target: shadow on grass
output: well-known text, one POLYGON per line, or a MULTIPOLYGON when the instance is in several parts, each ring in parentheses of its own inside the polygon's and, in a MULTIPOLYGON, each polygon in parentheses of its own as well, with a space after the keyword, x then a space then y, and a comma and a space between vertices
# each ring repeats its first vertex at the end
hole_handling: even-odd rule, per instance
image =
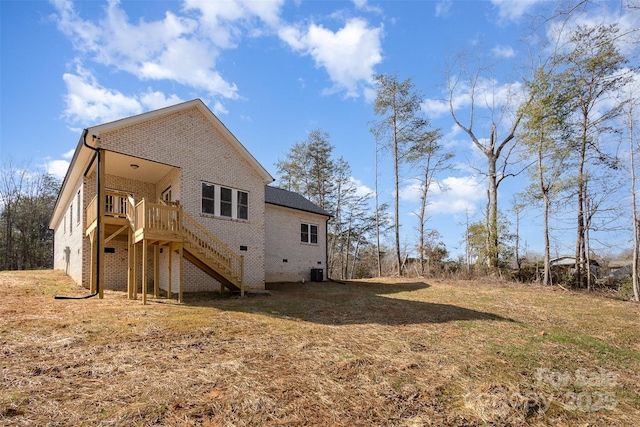
POLYGON ((245 298, 221 297, 208 298, 204 295, 185 296, 184 302, 188 305, 213 307, 221 310, 260 314, 272 317, 299 320, 329 325, 366 324, 399 325, 427 323, 443 323, 455 321, 478 320, 513 321, 495 314, 473 310, 449 304, 424 301, 429 296, 418 292, 431 286, 425 283, 404 283, 394 284, 351 282, 343 283, 323 282, 321 283, 289 283, 267 284, 268 295, 251 295, 245 298))

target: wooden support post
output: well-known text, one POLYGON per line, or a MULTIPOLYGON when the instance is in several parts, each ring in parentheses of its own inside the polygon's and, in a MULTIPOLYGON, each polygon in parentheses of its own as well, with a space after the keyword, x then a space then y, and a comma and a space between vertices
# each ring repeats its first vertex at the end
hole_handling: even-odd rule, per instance
MULTIPOLYGON (((99 228, 100 232, 98 236, 96 236, 101 245, 105 242, 105 228, 104 224, 105 208, 105 180, 106 176, 105 169, 105 151, 101 148, 99 154, 101 159, 99 165, 96 178, 99 184, 99 189, 98 193, 102 195, 101 199, 97 200, 97 221, 99 221, 101 225, 99 228)), ((99 262, 98 281, 97 285, 99 298, 103 299, 105 273, 104 248, 100 249, 97 254, 99 262)))
POLYGON ((95 293, 97 284, 95 279, 95 275, 97 255, 97 243, 95 237, 95 229, 89 234, 91 252, 90 269, 90 293, 95 293))
POLYGON ((169 299, 172 298, 172 262, 173 244, 171 243, 169 244, 168 263, 168 271, 167 292, 167 296, 169 299))
POLYGON ((133 285, 132 292, 133 290, 132 296, 134 300, 137 299, 138 281, 138 261, 137 248, 138 246, 135 242, 132 247, 133 253, 133 285))
POLYGON ((183 296, 183 245, 181 242, 179 245, 179 283, 178 302, 182 304, 183 296))
POLYGON ((135 259, 134 254, 133 233, 131 229, 129 229, 128 234, 128 262, 127 281, 128 299, 133 299, 134 275, 134 267, 135 259))
POLYGON ((158 298, 159 296, 159 252, 160 248, 158 244, 154 245, 154 298, 158 298))
POLYGON ((145 237, 142 242, 142 301, 145 305, 147 301, 147 279, 148 257, 148 241, 145 237))
POLYGON ((244 256, 245 255, 241 256, 241 265, 240 270, 241 268, 241 281, 240 283, 241 297, 244 297, 244 292, 245 294, 244 287, 244 256))

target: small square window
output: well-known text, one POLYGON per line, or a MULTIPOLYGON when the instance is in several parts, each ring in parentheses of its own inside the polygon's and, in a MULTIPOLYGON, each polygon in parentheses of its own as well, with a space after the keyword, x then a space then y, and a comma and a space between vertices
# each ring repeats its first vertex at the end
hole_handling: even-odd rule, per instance
POLYGON ((300 241, 303 243, 318 244, 318 226, 311 224, 301 223, 301 228, 300 241))

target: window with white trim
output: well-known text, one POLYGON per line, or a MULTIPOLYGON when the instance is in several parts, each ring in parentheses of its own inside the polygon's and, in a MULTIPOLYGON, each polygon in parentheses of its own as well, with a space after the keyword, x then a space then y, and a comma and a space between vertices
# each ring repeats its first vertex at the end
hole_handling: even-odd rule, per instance
POLYGON ((213 184, 202 182, 201 186, 202 192, 202 208, 201 212, 205 214, 234 219, 244 220, 248 220, 248 192, 213 184))
POLYGON ((313 224, 301 223, 300 234, 300 240, 302 243, 317 244, 318 242, 318 226, 313 224))
POLYGON ((243 191, 237 191, 237 218, 247 220, 248 218, 248 193, 243 191))
POLYGON ((202 213, 211 214, 215 214, 215 186, 211 184, 202 183, 202 213))
POLYGON ((222 187, 220 189, 220 216, 228 217, 232 217, 232 189, 228 188, 222 187))
POLYGON ((77 209, 76 220, 78 224, 80 224, 81 218, 81 207, 80 196, 81 198, 80 190, 78 190, 76 203, 77 205, 77 209))

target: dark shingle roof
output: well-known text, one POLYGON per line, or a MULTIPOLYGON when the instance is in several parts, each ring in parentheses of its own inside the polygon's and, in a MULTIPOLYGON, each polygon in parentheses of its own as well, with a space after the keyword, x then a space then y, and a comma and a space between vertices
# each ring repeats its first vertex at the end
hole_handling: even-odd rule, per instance
POLYGON ((333 216, 301 195, 297 193, 275 187, 265 186, 265 202, 270 204, 289 208, 313 213, 330 217, 333 216))

